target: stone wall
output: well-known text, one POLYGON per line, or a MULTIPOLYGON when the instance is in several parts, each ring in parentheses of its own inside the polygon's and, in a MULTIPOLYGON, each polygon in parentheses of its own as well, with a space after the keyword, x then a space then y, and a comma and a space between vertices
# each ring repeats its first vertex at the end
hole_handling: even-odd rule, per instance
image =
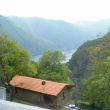
POLYGON ((40 93, 28 90, 17 88, 13 88, 13 96, 11 97, 15 98, 29 102, 37 105, 44 105, 52 107, 61 106, 65 105, 68 101, 70 99, 70 95, 68 89, 66 88, 63 90, 61 92, 58 96, 54 96, 40 93))

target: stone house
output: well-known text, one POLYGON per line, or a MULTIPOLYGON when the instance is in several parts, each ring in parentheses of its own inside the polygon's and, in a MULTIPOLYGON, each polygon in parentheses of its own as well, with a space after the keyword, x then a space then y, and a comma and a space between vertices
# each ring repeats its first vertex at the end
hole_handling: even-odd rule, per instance
POLYGON ((65 105, 67 103, 71 96, 70 91, 72 89, 73 85, 65 84, 66 83, 61 83, 50 81, 44 80, 33 78, 28 77, 24 76, 15 76, 15 78, 14 76, 10 82, 10 84, 12 88, 11 97, 14 98, 20 99, 34 104, 39 105, 50 107, 50 106, 52 107, 56 107, 65 105))

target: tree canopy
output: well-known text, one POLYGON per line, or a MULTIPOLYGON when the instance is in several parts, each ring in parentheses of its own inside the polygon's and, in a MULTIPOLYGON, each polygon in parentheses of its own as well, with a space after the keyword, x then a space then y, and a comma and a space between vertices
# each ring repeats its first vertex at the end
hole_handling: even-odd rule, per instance
POLYGON ((44 79, 55 81, 69 83, 71 82, 69 78, 70 71, 66 65, 61 62, 65 60, 65 56, 64 55, 61 51, 56 50, 54 51, 50 50, 45 52, 44 53, 39 60, 38 65, 39 78, 44 79))
POLYGON ((35 76, 37 75, 37 71, 36 66, 31 60, 30 54, 24 49, 19 46, 16 41, 12 40, 10 40, 6 37, 4 35, 0 35, 0 78, 2 82, 7 82, 7 84, 9 80, 15 75, 20 75, 35 76))
POLYGON ((93 74, 88 79, 84 81, 84 89, 83 94, 84 98, 92 104, 94 104, 94 105, 99 107, 103 109, 107 109, 110 108, 110 82, 109 84, 110 80, 110 57, 108 58, 106 59, 108 60, 101 62, 103 61, 96 61, 98 62, 94 65, 93 69, 92 73, 93 71, 93 74))
POLYGON ((110 34, 107 34, 102 42, 102 44, 100 45, 96 45, 94 48, 94 46, 90 48, 89 49, 89 54, 91 57, 90 65, 89 69, 91 74, 88 79, 86 79, 85 78, 84 83, 83 98, 96 106, 100 107, 100 108, 105 110, 106 109, 110 109, 110 82, 109 84, 110 80, 110 45, 109 40, 110 34))

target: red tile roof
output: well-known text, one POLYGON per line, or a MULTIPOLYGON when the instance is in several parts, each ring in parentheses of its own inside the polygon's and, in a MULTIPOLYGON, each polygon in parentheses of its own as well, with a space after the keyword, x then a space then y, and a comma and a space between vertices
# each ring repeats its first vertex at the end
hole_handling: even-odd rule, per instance
POLYGON ((67 84, 61 83, 50 81, 38 79, 24 76, 14 76, 10 82, 10 86, 11 84, 12 86, 21 88, 37 92, 46 94, 56 96, 67 86, 72 86, 67 84))

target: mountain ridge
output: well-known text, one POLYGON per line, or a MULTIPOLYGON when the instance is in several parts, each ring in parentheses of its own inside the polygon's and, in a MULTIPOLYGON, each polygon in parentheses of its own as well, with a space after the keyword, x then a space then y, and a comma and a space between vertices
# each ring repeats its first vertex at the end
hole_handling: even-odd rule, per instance
POLYGON ((12 39, 17 40, 20 45, 25 48, 31 52, 33 56, 39 55, 43 53, 44 51, 53 49, 64 50, 69 50, 76 49, 82 44, 86 41, 92 39, 96 38, 98 33, 99 32, 95 32, 95 34, 91 34, 91 38, 89 33, 93 33, 92 29, 91 32, 86 29, 82 30, 82 28, 81 27, 71 23, 61 20, 53 20, 41 18, 33 17, 34 18, 28 17, 30 18, 20 17, 10 17, 0 16, 0 33, 6 34, 12 39))

